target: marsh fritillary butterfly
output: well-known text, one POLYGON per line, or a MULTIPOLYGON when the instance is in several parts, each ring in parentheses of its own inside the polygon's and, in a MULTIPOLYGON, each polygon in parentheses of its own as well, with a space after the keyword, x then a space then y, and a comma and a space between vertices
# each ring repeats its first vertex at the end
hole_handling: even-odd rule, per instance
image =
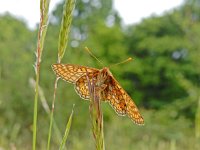
POLYGON ((90 94, 88 88, 88 77, 90 81, 95 83, 97 80, 101 83, 97 83, 101 86, 102 84, 104 87, 100 94, 101 96, 101 100, 104 101, 109 102, 110 104, 114 109, 118 115, 123 115, 121 116, 127 115, 137 124, 144 124, 144 122, 143 118, 140 114, 137 107, 130 97, 123 88, 122 88, 109 70, 108 68, 104 67, 103 69, 99 69, 88 67, 71 64, 53 64, 52 67, 57 76, 70 83, 74 83, 75 90, 80 97, 84 99, 90 99, 90 94))

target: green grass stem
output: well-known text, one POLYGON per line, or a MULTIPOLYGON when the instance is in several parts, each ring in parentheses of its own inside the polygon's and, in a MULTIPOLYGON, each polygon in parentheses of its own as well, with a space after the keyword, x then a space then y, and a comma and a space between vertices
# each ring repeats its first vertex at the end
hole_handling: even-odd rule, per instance
MULTIPOLYGON (((72 17, 73 10, 75 6, 75 0, 66 0, 63 9, 63 13, 61 25, 59 37, 58 46, 58 60, 56 60, 60 63, 65 53, 65 49, 66 49, 69 37, 70 26, 72 21, 72 17)), ((50 123, 48 137, 47 150, 51 149, 50 148, 50 144, 52 132, 52 129, 54 117, 54 111, 56 95, 57 83, 58 79, 57 77, 54 83, 54 92, 52 104, 51 114, 50 119, 50 123)))
POLYGON ((105 150, 104 138, 103 125, 103 114, 101 110, 101 106, 100 97, 101 88, 98 84, 98 79, 96 84, 92 78, 92 82, 87 76, 88 85, 90 96, 90 107, 89 107, 91 119, 92 127, 92 131, 95 142, 96 148, 96 150, 105 150))
POLYGON ((39 76, 40 70, 40 65, 42 53, 43 50, 44 40, 46 36, 47 26, 48 15, 48 11, 50 0, 40 0, 40 21, 38 33, 38 39, 36 53, 36 59, 35 68, 36 78, 35 91, 34 106, 33 123, 33 134, 32 149, 34 150, 36 149, 37 133, 37 114, 38 98, 39 86, 39 82, 40 74, 39 76))

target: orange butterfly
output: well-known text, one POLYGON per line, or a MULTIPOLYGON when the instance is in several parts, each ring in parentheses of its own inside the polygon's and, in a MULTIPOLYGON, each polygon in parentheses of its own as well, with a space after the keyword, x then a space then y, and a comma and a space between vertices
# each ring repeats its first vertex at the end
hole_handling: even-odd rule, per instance
POLYGON ((99 69, 88 67, 71 64, 53 64, 52 67, 57 76, 70 83, 74 83, 75 90, 80 97, 84 99, 90 99, 90 95, 88 87, 88 82, 87 77, 88 75, 89 80, 94 83, 98 81, 100 86, 103 85, 104 87, 101 91, 101 100, 104 101, 109 102, 110 104, 114 109, 118 115, 122 115, 123 116, 127 114, 136 124, 144 124, 144 122, 143 118, 140 114, 137 107, 130 97, 123 88, 122 88, 109 70, 108 68, 104 67, 103 69, 99 69))

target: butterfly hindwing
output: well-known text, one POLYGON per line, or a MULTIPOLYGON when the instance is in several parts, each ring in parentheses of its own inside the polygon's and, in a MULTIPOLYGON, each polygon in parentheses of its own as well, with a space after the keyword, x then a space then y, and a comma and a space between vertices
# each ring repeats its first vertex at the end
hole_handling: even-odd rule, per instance
POLYGON ((88 72, 87 75, 84 75, 77 80, 75 84, 75 90, 80 97, 84 99, 90 99, 90 95, 88 87, 88 83, 89 81, 91 85, 93 83, 95 84, 97 80, 98 72, 88 72))
POLYGON ((104 98, 107 100, 119 115, 126 115, 126 114, 137 124, 144 124, 144 121, 142 117, 139 112, 138 108, 137 107, 130 97, 126 92, 119 84, 116 80, 111 74, 109 77, 110 78, 109 80, 108 87, 104 90, 106 90, 105 94, 106 93, 104 98))

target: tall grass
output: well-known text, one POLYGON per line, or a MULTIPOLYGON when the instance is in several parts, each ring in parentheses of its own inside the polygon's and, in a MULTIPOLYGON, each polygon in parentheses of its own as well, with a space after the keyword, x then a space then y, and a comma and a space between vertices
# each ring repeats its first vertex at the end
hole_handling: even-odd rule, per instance
POLYGON ((40 20, 38 34, 38 39, 37 44, 36 55, 35 70, 36 78, 35 91, 34 106, 33 123, 33 134, 32 149, 34 150, 36 149, 37 131, 37 112, 38 100, 39 86, 40 70, 40 66, 41 60, 44 44, 44 38, 45 40, 48 24, 47 25, 48 17, 48 13, 50 0, 40 0, 40 20))
MULTIPOLYGON (((39 86, 38 89, 39 98, 41 101, 42 106, 45 111, 50 118, 50 108, 48 104, 42 88, 39 86)), ((62 139, 61 133, 55 120, 52 122, 54 122, 54 126, 53 127, 55 131, 57 137, 56 138, 58 142, 59 143, 62 139)), ((35 88, 35 86, 36 84, 34 79, 32 78, 30 78, 29 81, 30 86, 33 88, 35 88)))
POLYGON ((92 131, 95 142, 96 148, 96 150, 105 150, 104 138, 103 125, 103 114, 101 109, 100 96, 101 89, 100 86, 96 85, 98 84, 98 80, 97 79, 97 84, 94 82, 93 77, 91 82, 89 78, 87 73, 86 78, 87 76, 88 87, 90 95, 90 105, 89 107, 91 120, 92 126, 92 131))
MULTIPOLYGON (((63 13, 61 25, 59 37, 58 46, 58 58, 57 62, 60 63, 65 53, 65 49, 66 50, 69 38, 69 33, 72 20, 72 16, 73 10, 75 6, 75 0, 66 0, 64 5, 63 8, 63 13)), ((48 150, 50 149, 50 145, 52 130, 53 123, 54 117, 54 111, 56 95, 57 83, 58 79, 57 77, 54 83, 54 92, 52 104, 51 114, 49 130, 48 138, 47 149, 48 150)), ((69 122, 71 120, 70 118, 69 122)), ((67 131, 67 128, 66 129, 67 131)))

